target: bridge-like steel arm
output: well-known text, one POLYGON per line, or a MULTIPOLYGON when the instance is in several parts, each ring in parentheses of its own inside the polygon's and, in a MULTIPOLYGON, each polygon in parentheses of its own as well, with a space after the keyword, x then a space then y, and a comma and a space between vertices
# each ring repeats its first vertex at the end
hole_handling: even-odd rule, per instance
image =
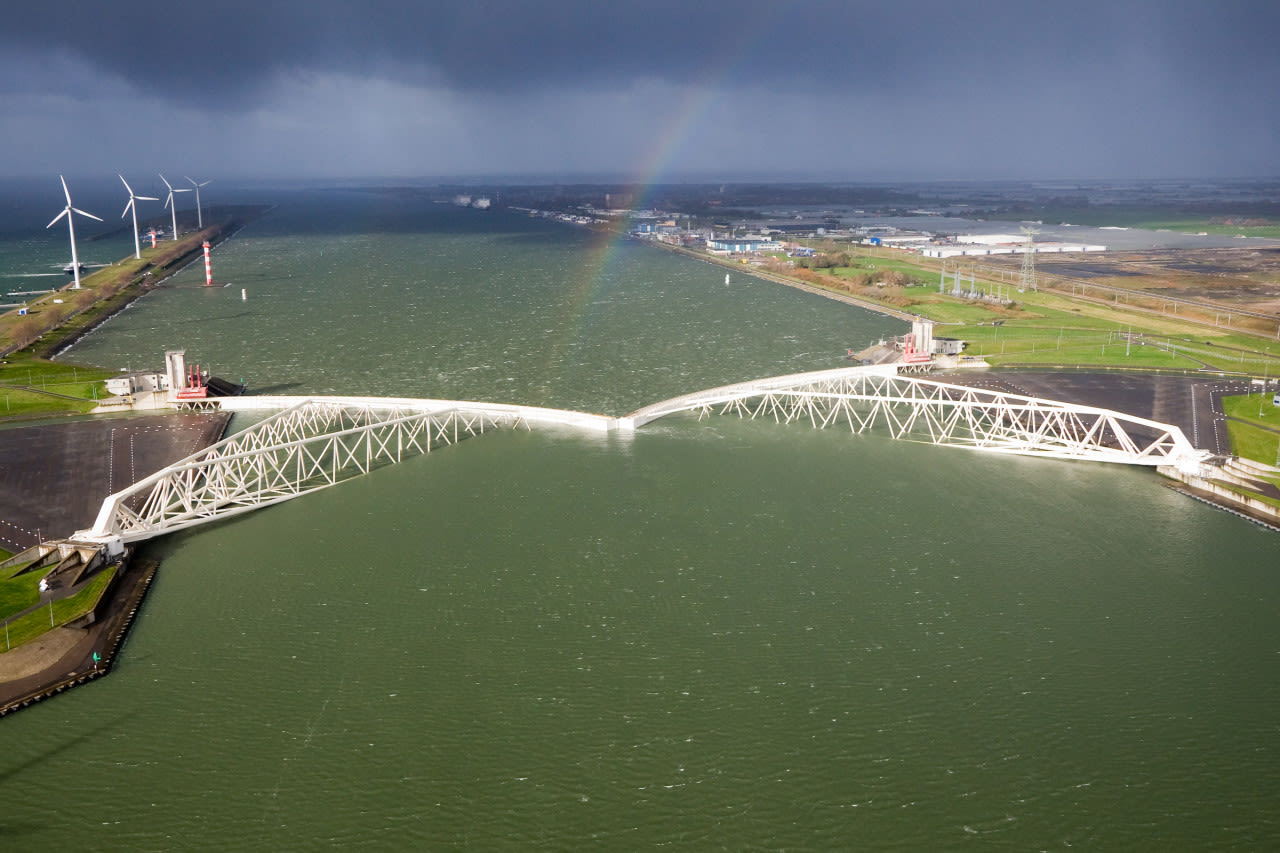
POLYGON ((613 419, 567 412, 557 419, 555 411, 524 407, 433 401, 321 398, 298 401, 260 398, 243 409, 292 404, 252 427, 169 466, 106 499, 91 530, 76 534, 77 538, 130 542, 185 528, 287 500, 432 450, 497 428, 527 426, 530 420, 606 429, 613 419))
POLYGON ((672 413, 697 411, 700 417, 715 413, 752 418, 772 416, 779 423, 806 421, 817 429, 843 422, 858 434, 883 424, 891 436, 999 452, 1146 465, 1198 466, 1207 454, 1194 448, 1178 427, 1114 411, 899 375, 891 368, 873 366, 795 375, 732 385, 669 400, 641 409, 622 421, 631 429, 672 413))
POLYGON ((1113 411, 898 375, 893 365, 856 367, 770 378, 703 391, 646 407, 620 420, 586 413, 514 405, 400 398, 336 398, 241 397, 217 401, 219 407, 232 411, 273 410, 277 412, 254 426, 174 464, 107 498, 91 530, 76 532, 72 541, 104 543, 110 548, 287 500, 448 444, 497 428, 552 424, 594 431, 631 431, 659 417, 685 412, 732 414, 750 418, 771 417, 781 423, 806 422, 816 429, 843 423, 857 434, 882 425, 894 437, 1007 453, 1147 465, 1174 465, 1189 471, 1199 467, 1208 454, 1195 449, 1177 427, 1113 411))

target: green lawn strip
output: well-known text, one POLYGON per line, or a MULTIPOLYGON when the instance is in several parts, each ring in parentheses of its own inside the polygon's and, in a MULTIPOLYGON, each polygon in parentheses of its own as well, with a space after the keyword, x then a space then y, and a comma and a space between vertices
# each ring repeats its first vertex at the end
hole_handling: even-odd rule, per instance
POLYGON ((1123 341, 1083 346, 1064 346, 1060 349, 1051 346, 1041 347, 1027 347, 1024 341, 1004 344, 1002 352, 993 347, 990 352, 967 350, 967 354, 981 354, 991 365, 1010 364, 1049 364, 1067 366, 1088 366, 1150 370, 1196 370, 1201 366, 1198 362, 1170 353, 1160 347, 1132 345, 1127 352, 1123 341))
POLYGON ((1020 294, 1012 312, 986 303, 958 299, 926 286, 912 286, 899 291, 914 302, 905 309, 939 322, 934 332, 935 337, 954 337, 970 342, 965 354, 986 356, 992 363, 1007 362, 1193 370, 1206 369, 1254 375, 1280 375, 1280 343, 1272 354, 1265 344, 1259 349, 1258 339, 1234 333, 1215 333, 1174 318, 1139 314, 1116 308, 1077 302, 1060 295, 1044 292, 1020 294), (1125 336, 1133 335, 1125 355, 1125 336), (1055 354, 1045 354, 1042 350, 1052 347, 1055 354))
POLYGON ((73 363, 53 362, 33 356, 29 350, 12 354, 0 361, 0 418, 27 418, 44 415, 87 413, 97 405, 97 401, 108 396, 102 381, 114 375, 115 371, 73 363), (64 398, 79 397, 79 401, 64 398), (29 392, 26 388, 38 389, 29 392))
POLYGON ((44 607, 13 622, 8 626, 10 647, 16 646, 29 641, 58 626, 65 624, 92 610, 98 603, 107 586, 117 570, 117 566, 109 565, 103 569, 82 589, 73 596, 53 603, 52 610, 52 627, 49 607, 44 607))
POLYGON ((1261 426, 1280 429, 1280 408, 1272 403, 1273 397, 1277 392, 1269 388, 1261 393, 1227 396, 1222 398, 1223 411, 1227 416, 1261 426))
MULTIPOLYGON (((978 303, 951 304, 938 301, 926 302, 922 301, 910 306, 911 311, 939 323, 950 325, 956 323, 973 324, 989 322, 999 319, 1003 316, 978 303)), ((946 335, 940 328, 937 333, 946 335)))
POLYGON ((37 415, 87 413, 97 405, 93 400, 77 401, 54 397, 47 394, 26 391, 0 386, 0 420, 9 417, 31 417, 37 415))
POLYGON ((940 271, 911 261, 879 255, 864 254, 846 249, 838 248, 834 251, 845 251, 850 257, 851 265, 846 267, 836 267, 825 270, 839 276, 846 277, 889 271, 897 271, 933 284, 936 292, 936 283, 941 280, 940 271))
POLYGON ((60 393, 68 393, 63 386, 102 380, 115 374, 111 370, 66 362, 54 362, 21 353, 15 353, 5 358, 0 365, 0 383, 10 385, 20 385, 40 388, 45 387, 60 393))
MULTIPOLYGON (((820 271, 839 279, 870 272, 893 270, 903 272, 917 283, 908 287, 890 289, 911 302, 904 307, 883 299, 879 300, 888 306, 915 313, 943 324, 965 324, 963 333, 953 328, 935 331, 935 335, 979 339, 968 327, 1002 319, 1007 351, 1020 345, 1014 343, 1020 325, 1027 321, 1130 332, 1136 335, 1173 339, 1188 357, 1206 364, 1190 364, 1174 358, 1173 368, 1194 369, 1204 366, 1226 372, 1241 372, 1261 375, 1274 368, 1272 375, 1280 375, 1280 342, 1274 355, 1269 352, 1266 344, 1259 345, 1259 338, 1226 330, 1209 329, 1174 316, 1141 311, 1123 305, 1088 302, 1047 290, 1019 292, 1007 283, 978 278, 976 288, 988 293, 997 288, 1016 302, 1008 309, 984 302, 959 298, 938 291, 939 267, 881 254, 865 254, 836 246, 851 255, 855 266, 820 271)), ((1088 358, 1086 364, 1111 363, 1111 359, 1104 356, 1099 348, 1099 358, 1088 358)), ((875 294, 866 297, 876 302, 875 294)))
POLYGON ((1280 434, 1275 433, 1233 420, 1227 420, 1227 426, 1232 452, 1237 456, 1271 465, 1275 465, 1280 455, 1280 434))
POLYGON ((1143 323, 1121 326, 1103 319, 1036 306, 1036 316, 1007 319, 999 325, 969 325, 935 330, 935 336, 959 337, 971 342, 968 354, 993 354, 1003 348, 1006 353, 1040 351, 1046 344, 1058 348, 1059 336, 1064 358, 1078 358, 1081 364, 1123 365, 1133 360, 1134 355, 1156 367, 1193 370, 1205 367, 1217 370, 1255 375, 1280 375, 1280 357, 1265 350, 1243 351, 1245 347, 1257 347, 1257 341, 1234 336, 1210 343, 1200 336, 1170 334, 1168 329, 1153 329, 1143 323), (1129 344, 1130 357, 1124 357, 1125 337, 1130 334, 1134 335, 1129 344), (1152 349, 1159 351, 1163 356, 1152 356, 1152 349))
POLYGON ((6 578, 0 579, 0 619, 6 618, 38 603, 39 599, 38 585, 45 572, 35 571, 24 574, 17 574, 23 567, 15 567, 5 571, 6 578))

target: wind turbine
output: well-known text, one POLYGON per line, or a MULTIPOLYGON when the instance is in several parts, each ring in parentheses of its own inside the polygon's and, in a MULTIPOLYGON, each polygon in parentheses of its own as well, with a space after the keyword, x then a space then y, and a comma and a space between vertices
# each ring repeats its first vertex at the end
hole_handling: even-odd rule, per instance
POLYGON ((50 222, 45 228, 51 227, 63 217, 67 217, 69 229, 72 258, 72 267, 74 278, 74 289, 80 289, 80 266, 77 255, 74 231, 73 212, 101 222, 101 218, 73 207, 69 192, 64 177, 60 176, 67 203, 63 211, 50 222))
POLYGON ((140 260, 140 242, 137 223, 136 206, 136 200, 159 200, 153 197, 136 196, 122 175, 118 175, 129 193, 129 199, 122 213, 122 217, 132 210, 133 214, 133 233, 135 240, 135 258, 140 260))
POLYGON ((196 194, 198 218, 198 228, 203 229, 201 204, 200 201, 199 188, 211 182, 211 179, 203 182, 197 182, 188 176, 186 176, 187 180, 192 183, 196 194))
POLYGON ((173 240, 178 241, 178 231, 176 219, 176 205, 174 202, 174 193, 179 192, 191 191, 184 188, 180 189, 176 189, 160 174, 161 179, 165 184, 169 191, 168 195, 165 201, 165 206, 171 208, 173 229, 173 240))

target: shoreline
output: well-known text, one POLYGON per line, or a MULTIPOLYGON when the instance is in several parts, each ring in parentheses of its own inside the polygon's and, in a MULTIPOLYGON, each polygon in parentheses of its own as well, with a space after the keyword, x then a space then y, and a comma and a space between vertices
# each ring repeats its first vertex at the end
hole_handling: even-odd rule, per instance
POLYGON ((164 283, 198 261, 202 253, 203 235, 211 229, 216 229, 205 238, 213 246, 221 245, 233 238, 250 222, 270 211, 273 207, 260 211, 248 218, 232 217, 225 221, 190 235, 181 242, 191 241, 189 245, 183 245, 183 251, 166 263, 169 272, 153 282, 146 283, 135 280, 130 286, 137 285, 137 290, 126 297, 119 305, 92 318, 84 325, 60 340, 46 351, 48 360, 55 360, 64 355, 85 337, 116 316, 128 309, 136 301, 162 287, 164 283))
MULTIPOLYGON (((50 424, 0 433, 0 466, 10 475, 0 493, 0 514, 10 530, 22 530, 31 538, 12 542, 20 549, 35 543, 34 529, 71 531, 96 514, 101 498, 112 491, 112 484, 133 475, 135 468, 146 471, 197 452, 220 440, 230 421, 230 414, 174 413, 137 419, 91 419, 81 424, 50 424), (117 445, 130 448, 128 454, 110 452, 117 445)), ((0 652, 0 717, 108 673, 156 572, 158 561, 138 558, 130 548, 95 607, 12 648, 0 652)), ((89 584, 95 574, 82 580, 89 584)))
POLYGON ((62 635, 57 657, 36 671, 0 682, 0 718, 58 695, 68 689, 88 683, 109 673, 160 565, 156 560, 140 560, 135 567, 131 554, 125 560, 120 573, 93 613, 103 615, 86 628, 60 627, 54 631, 70 632, 81 631, 82 635, 67 643, 67 634, 62 635), (100 657, 96 663, 93 659, 94 653, 100 657))
MULTIPOLYGON (((132 278, 115 293, 66 318, 59 327, 49 330, 33 343, 20 347, 11 343, 0 349, 0 359, 28 350, 33 357, 52 361, 63 355, 85 336, 126 309, 136 300, 161 287, 165 282, 197 261, 201 255, 203 242, 207 240, 213 245, 221 245, 232 238, 251 222, 266 215, 275 209, 275 205, 258 205, 236 210, 223 220, 198 231, 192 231, 176 242, 179 248, 174 254, 161 256, 139 268, 132 278), (155 270, 163 275, 153 281, 149 280, 155 270)), ((61 294, 70 290, 73 286, 69 284, 53 292, 61 294)), ((133 256, 127 256, 116 264, 131 260, 133 256)))
POLYGON ((730 270, 736 270, 761 280, 782 285, 908 322, 917 319, 919 315, 884 305, 846 293, 842 293, 806 282, 758 269, 750 265, 720 258, 716 256, 660 242, 625 235, 639 244, 647 245, 730 270))

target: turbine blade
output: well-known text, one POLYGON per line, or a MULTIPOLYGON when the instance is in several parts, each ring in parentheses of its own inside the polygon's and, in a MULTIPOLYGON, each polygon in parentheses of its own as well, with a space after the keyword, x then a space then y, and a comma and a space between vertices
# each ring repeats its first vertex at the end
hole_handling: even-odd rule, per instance
POLYGON ((134 200, 132 196, 127 202, 121 215, 121 219, 122 218, 127 215, 130 209, 134 204, 134 200))
POLYGON ((51 227, 55 224, 62 218, 68 214, 70 207, 66 208, 53 219, 46 227, 47 228, 51 227))
POLYGON ((118 174, 118 176, 121 180, 124 185, 132 198, 133 196, 133 192, 131 188, 123 177, 123 176, 118 174))
POLYGON ((163 175, 158 173, 161 179, 169 189, 172 193, 173 189, 171 185, 163 175))
POLYGON ((167 208, 171 205, 173 198, 173 194, 172 189, 169 194, 166 198, 163 207, 167 208))
POLYGON ((68 206, 70 206, 72 202, 69 193, 65 179, 61 174, 60 176, 60 180, 62 184, 66 198, 68 206))
POLYGON ((102 222, 103 220, 95 215, 76 208, 72 208, 75 212, 98 221, 102 222))
POLYGON ((154 197, 138 196, 133 197, 138 200, 159 200, 158 198, 154 197))

